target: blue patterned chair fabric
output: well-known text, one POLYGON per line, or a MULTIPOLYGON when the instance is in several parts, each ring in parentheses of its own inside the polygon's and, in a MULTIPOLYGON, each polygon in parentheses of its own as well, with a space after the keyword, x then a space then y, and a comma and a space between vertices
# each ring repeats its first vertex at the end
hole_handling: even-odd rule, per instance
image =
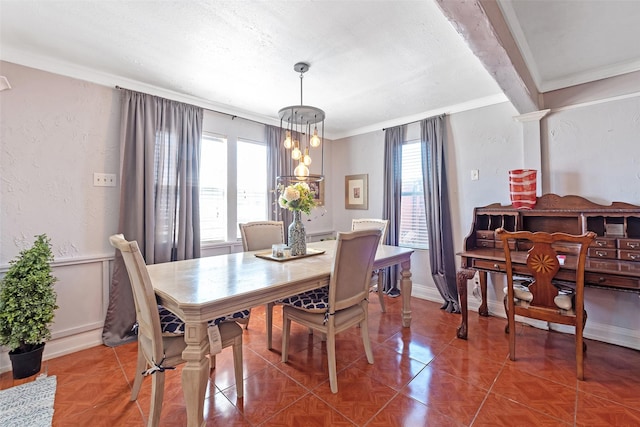
POLYGON ((328 307, 328 293, 329 289, 327 286, 309 291, 308 291, 289 297, 282 299, 278 303, 304 309, 311 312, 322 313, 327 311, 328 307))
MULTIPOLYGON (((184 322, 175 314, 161 305, 158 305, 158 310, 160 318, 161 329, 163 334, 180 335, 184 335, 184 322)), ((243 310, 243 311, 224 316, 208 322, 209 326, 217 325, 222 322, 227 321, 235 321, 239 319, 244 319, 249 317, 249 310, 243 310)))

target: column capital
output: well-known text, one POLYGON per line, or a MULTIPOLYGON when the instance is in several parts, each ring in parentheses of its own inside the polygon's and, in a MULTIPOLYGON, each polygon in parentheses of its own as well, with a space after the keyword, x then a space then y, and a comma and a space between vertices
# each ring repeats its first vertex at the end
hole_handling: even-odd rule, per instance
POLYGON ((544 110, 534 111, 532 112, 523 114, 518 116, 514 116, 514 120, 518 121, 519 122, 524 122, 539 121, 548 114, 551 110, 550 109, 546 109, 544 110))

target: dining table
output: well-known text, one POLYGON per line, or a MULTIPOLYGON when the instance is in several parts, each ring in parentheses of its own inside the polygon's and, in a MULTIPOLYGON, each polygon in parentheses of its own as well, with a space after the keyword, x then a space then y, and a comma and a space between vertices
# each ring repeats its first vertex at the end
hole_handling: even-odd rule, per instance
MULTIPOLYGON (((278 300, 296 294, 328 285, 336 246, 335 240, 307 243, 310 256, 302 256, 285 259, 270 259, 271 250, 235 253, 149 265, 148 272, 159 303, 180 317, 185 323, 184 338, 186 347, 182 354, 185 364, 182 371, 182 383, 187 413, 187 426, 205 426, 203 411, 209 371, 209 362, 207 358, 210 348, 207 330, 209 321, 225 315, 278 300)), ((380 245, 376 253, 373 270, 399 265, 400 285, 402 304, 401 316, 403 327, 410 327, 411 319, 410 299, 412 290, 410 257, 414 249, 394 246, 380 245)))

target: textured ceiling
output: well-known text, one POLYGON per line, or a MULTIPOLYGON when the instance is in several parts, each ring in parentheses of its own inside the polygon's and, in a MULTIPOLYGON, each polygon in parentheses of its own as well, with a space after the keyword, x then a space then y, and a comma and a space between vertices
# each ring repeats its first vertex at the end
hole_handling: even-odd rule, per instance
MULTIPOLYGON (((64 1, 0 0, 0 59, 100 83, 121 86, 186 100, 209 108, 275 124, 279 108, 300 102, 300 81, 292 66, 299 61, 310 62, 311 68, 304 78, 304 103, 326 110, 326 135, 334 139, 468 107, 506 100, 500 89, 433 0, 407 1, 96 1, 64 1)), ((607 17, 609 1, 565 1, 553 2, 501 0, 501 5, 539 88, 551 87, 589 71, 611 67, 611 62, 633 64, 628 55, 638 56, 638 25, 634 25, 635 38, 614 46, 601 40, 601 30, 622 33, 620 24, 596 25, 590 20, 607 17), (600 34, 597 45, 584 45, 585 30, 600 34), (592 12, 575 11, 577 3, 592 12)), ((616 6, 625 27, 638 9, 639 1, 632 7, 616 6)))

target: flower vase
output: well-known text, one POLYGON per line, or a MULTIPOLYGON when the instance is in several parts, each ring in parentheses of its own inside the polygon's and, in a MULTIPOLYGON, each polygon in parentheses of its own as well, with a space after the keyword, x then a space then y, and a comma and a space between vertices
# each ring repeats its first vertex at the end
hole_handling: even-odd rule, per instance
POLYGON ((289 225, 288 232, 288 243, 291 251, 291 255, 294 256, 306 255, 306 234, 304 226, 301 220, 301 212, 297 210, 293 211, 294 217, 293 222, 289 225))

